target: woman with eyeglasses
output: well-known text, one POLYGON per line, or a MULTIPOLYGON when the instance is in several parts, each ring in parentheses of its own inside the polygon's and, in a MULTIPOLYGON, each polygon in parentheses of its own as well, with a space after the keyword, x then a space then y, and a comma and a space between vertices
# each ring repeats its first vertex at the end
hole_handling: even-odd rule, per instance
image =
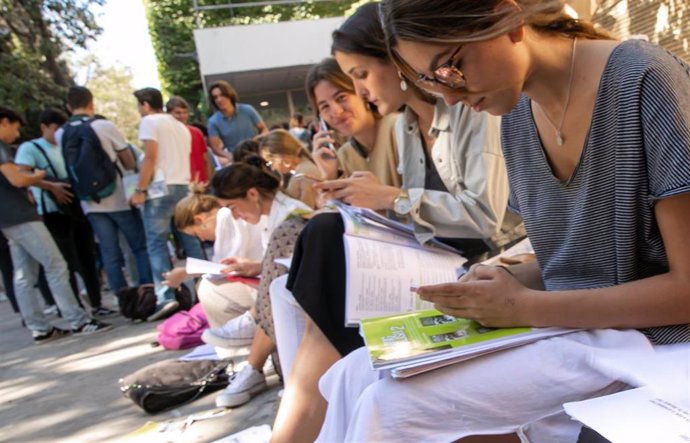
POLYGON ((316 205, 315 191, 312 186, 315 178, 319 178, 321 174, 309 153, 299 141, 287 131, 283 129, 276 129, 263 136, 257 138, 261 155, 273 170, 280 174, 282 181, 282 186, 286 194, 305 203, 313 209, 316 205))
POLYGON ((510 205, 521 213, 538 261, 509 270, 477 264, 457 282, 419 288, 419 295, 449 315, 473 319, 487 327, 556 326, 586 330, 491 354, 399 381, 368 369, 366 353, 357 350, 335 365, 321 380, 329 406, 320 441, 487 441, 576 442, 581 425, 564 414, 562 404, 626 389, 625 374, 599 371, 596 359, 638 354, 654 359, 654 345, 690 342, 690 256, 685 225, 690 213, 690 67, 659 48, 642 41, 617 42, 594 30, 590 24, 565 15, 562 1, 515 1, 451 2, 435 0, 384 0, 381 5, 388 46, 405 77, 452 104, 460 102, 495 115, 502 115, 502 144, 511 187, 510 205))

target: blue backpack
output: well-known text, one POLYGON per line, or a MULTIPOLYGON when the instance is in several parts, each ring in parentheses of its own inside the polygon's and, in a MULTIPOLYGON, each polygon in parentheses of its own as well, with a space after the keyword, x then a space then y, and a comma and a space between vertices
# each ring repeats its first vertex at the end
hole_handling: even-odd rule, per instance
POLYGON ((72 117, 63 127, 63 133, 61 139, 62 152, 69 177, 72 184, 72 189, 80 200, 99 202, 104 198, 110 196, 115 191, 117 176, 121 174, 117 166, 104 150, 98 137, 90 123, 95 119, 84 115, 72 117))

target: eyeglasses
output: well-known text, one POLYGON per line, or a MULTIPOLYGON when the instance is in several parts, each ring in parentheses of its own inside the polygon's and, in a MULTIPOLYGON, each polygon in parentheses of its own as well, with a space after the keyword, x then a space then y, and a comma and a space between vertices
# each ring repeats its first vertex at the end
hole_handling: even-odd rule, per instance
POLYGON ((455 89, 466 87, 466 80, 463 73, 456 66, 457 62, 456 57, 464 45, 465 44, 460 44, 445 63, 433 69, 432 77, 429 77, 424 74, 418 74, 415 82, 423 88, 429 88, 434 89, 440 86, 455 89))

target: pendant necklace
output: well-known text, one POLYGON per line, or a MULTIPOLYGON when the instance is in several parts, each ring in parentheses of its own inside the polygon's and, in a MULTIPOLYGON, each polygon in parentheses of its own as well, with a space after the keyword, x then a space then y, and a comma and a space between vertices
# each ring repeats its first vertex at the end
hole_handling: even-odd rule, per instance
POLYGON ((543 108, 539 104, 539 108, 546 119, 556 132, 556 143, 558 146, 562 146, 564 141, 561 131, 567 111, 570 99, 573 77, 574 69, 574 65, 576 50, 576 45, 577 39, 573 38, 571 53, 571 60, 570 73, 567 93, 563 112, 558 126, 555 125, 551 119, 547 114, 543 108))

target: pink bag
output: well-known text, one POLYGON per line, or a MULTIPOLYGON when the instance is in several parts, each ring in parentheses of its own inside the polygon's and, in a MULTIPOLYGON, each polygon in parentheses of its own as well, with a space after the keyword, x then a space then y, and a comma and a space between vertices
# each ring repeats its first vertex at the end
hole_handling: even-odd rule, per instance
POLYGON ((157 342, 167 350, 176 350, 194 347, 203 344, 201 337, 203 331, 209 327, 207 318, 200 304, 198 303, 188 311, 179 311, 157 326, 158 333, 157 342))

